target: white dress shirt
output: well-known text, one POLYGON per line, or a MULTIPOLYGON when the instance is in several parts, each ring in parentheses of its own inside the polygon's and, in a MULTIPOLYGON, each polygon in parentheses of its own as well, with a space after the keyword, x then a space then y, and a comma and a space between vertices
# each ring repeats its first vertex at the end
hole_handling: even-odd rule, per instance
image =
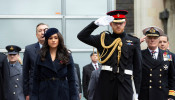
MULTIPOLYGON (((150 50, 149 48, 147 49, 151 52, 149 53, 152 53, 152 51, 155 51, 155 55, 157 60, 159 51, 158 46, 155 50, 150 50)), ((152 55, 153 54, 151 54, 151 55, 152 55)))

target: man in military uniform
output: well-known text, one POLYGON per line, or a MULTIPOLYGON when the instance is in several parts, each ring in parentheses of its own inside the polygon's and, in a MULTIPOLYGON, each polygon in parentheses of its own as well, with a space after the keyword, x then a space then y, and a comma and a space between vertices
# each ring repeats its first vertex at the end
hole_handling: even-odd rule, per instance
POLYGON ((18 60, 19 60, 19 51, 21 51, 21 48, 17 46, 13 45, 8 45, 7 47, 6 45, 6 50, 8 51, 9 69, 9 74, 8 72, 4 72, 4 73, 8 73, 7 76, 4 77, 4 84, 5 90, 4 88, 5 92, 4 93, 6 98, 4 99, 7 100, 25 100, 23 92, 23 87, 22 82, 23 84, 22 73, 22 67, 18 60))
POLYGON ((5 54, 1 53, 0 54, 0 100, 4 100, 4 83, 3 85, 4 79, 4 71, 6 71, 7 70, 8 72, 8 65, 7 58, 5 54))
POLYGON ((171 52, 170 53, 169 46, 169 39, 167 35, 165 33, 163 36, 162 34, 159 38, 159 43, 158 47, 163 50, 164 50, 170 54, 172 55, 173 62, 175 65, 175 54, 171 52))
POLYGON ((139 100, 172 100, 174 94, 175 84, 175 73, 174 66, 172 62, 172 56, 165 51, 162 50, 158 48, 159 38, 160 35, 163 35, 163 31, 159 28, 155 27, 148 27, 143 30, 143 34, 147 36, 146 38, 146 42, 148 46, 148 48, 144 50, 142 50, 142 63, 143 61, 142 68, 142 79, 140 92, 139 96, 139 100))
POLYGON ((96 47, 100 54, 100 57, 98 57, 102 60, 98 62, 102 63, 102 65, 100 74, 96 90, 94 95, 93 100, 133 100, 133 93, 135 98, 136 92, 139 93, 139 91, 141 80, 141 58, 140 41, 139 39, 128 34, 124 32, 125 27, 126 23, 126 17, 125 15, 129 12, 125 10, 115 10, 107 13, 108 16, 105 16, 98 19, 94 22, 94 21, 91 23, 81 31, 78 35, 78 39, 87 44, 96 47), (113 32, 112 34, 108 32, 102 32, 101 34, 97 35, 91 35, 91 34, 94 30, 100 26, 104 26, 109 24, 112 28, 113 32))

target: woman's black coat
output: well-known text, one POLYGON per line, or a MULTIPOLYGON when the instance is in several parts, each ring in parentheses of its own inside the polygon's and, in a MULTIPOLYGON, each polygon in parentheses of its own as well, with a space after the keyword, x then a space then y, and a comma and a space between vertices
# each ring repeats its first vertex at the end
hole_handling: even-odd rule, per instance
POLYGON ((74 63, 71 54, 70 55, 70 60, 68 64, 61 64, 62 61, 55 59, 55 61, 52 61, 51 58, 50 53, 48 53, 47 52, 45 61, 41 61, 41 57, 39 55, 37 58, 36 65, 34 73, 34 77, 32 93, 31 100, 77 100, 78 98, 78 92, 76 88, 75 82, 74 65, 74 63), (55 80, 49 80, 54 77, 54 78, 58 78, 55 80))

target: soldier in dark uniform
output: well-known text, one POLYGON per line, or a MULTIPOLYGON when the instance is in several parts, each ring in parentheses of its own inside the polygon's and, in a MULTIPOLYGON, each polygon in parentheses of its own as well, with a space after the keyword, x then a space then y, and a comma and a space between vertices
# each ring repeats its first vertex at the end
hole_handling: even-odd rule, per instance
POLYGON ((3 85, 4 79, 4 73, 3 75, 4 70, 8 69, 8 64, 6 55, 2 53, 0 53, 0 100, 4 100, 4 83, 3 85))
POLYGON ((102 63, 102 66, 97 86, 94 96, 93 100, 133 100, 133 93, 135 98, 136 92, 139 93, 140 84, 141 80, 141 56, 140 43, 139 39, 135 37, 124 32, 124 30, 126 23, 126 17, 125 15, 129 12, 125 10, 116 10, 114 11, 109 12, 106 14, 111 16, 105 16, 98 19, 94 22, 93 22, 83 29, 78 35, 78 39, 87 44, 96 47, 100 54, 101 61, 98 62, 102 63), (109 25, 109 23, 112 28, 113 32, 112 34, 108 32, 103 32, 99 35, 91 35, 91 34, 94 30, 100 26, 109 25))
POLYGON ((171 98, 173 98, 175 86, 175 73, 174 66, 172 62, 172 58, 171 54, 167 54, 169 53, 158 48, 159 38, 159 36, 163 34, 163 32, 160 28, 154 27, 148 27, 143 30, 144 35, 146 35, 146 42, 148 46, 148 48, 144 50, 142 50, 142 63, 143 61, 142 68, 142 79, 140 92, 139 96, 139 100, 174 100, 171 98))
POLYGON ((167 35, 165 33, 163 36, 162 34, 159 38, 159 46, 158 47, 163 50, 164 50, 170 54, 172 55, 173 62, 175 65, 175 54, 170 51, 169 48, 169 39, 167 35))
MULTIPOLYGON (((23 84, 22 73, 22 67, 18 60, 19 60, 19 51, 21 51, 21 48, 17 46, 13 45, 9 45, 7 46, 6 47, 7 52, 8 50, 8 55, 9 67, 8 65, 9 69, 9 72, 7 76, 3 78, 5 79, 4 80, 5 92, 4 92, 6 96, 6 99, 4 100, 25 100, 25 98, 23 92, 23 87, 22 82, 23 84)), ((8 72, 3 72, 6 73, 8 72)))

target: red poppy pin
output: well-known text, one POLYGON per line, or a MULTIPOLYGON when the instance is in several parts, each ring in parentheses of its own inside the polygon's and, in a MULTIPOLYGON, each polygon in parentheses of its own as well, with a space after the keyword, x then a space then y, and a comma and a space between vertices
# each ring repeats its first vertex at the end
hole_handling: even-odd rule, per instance
POLYGON ((60 61, 60 64, 63 64, 63 61, 60 61))

